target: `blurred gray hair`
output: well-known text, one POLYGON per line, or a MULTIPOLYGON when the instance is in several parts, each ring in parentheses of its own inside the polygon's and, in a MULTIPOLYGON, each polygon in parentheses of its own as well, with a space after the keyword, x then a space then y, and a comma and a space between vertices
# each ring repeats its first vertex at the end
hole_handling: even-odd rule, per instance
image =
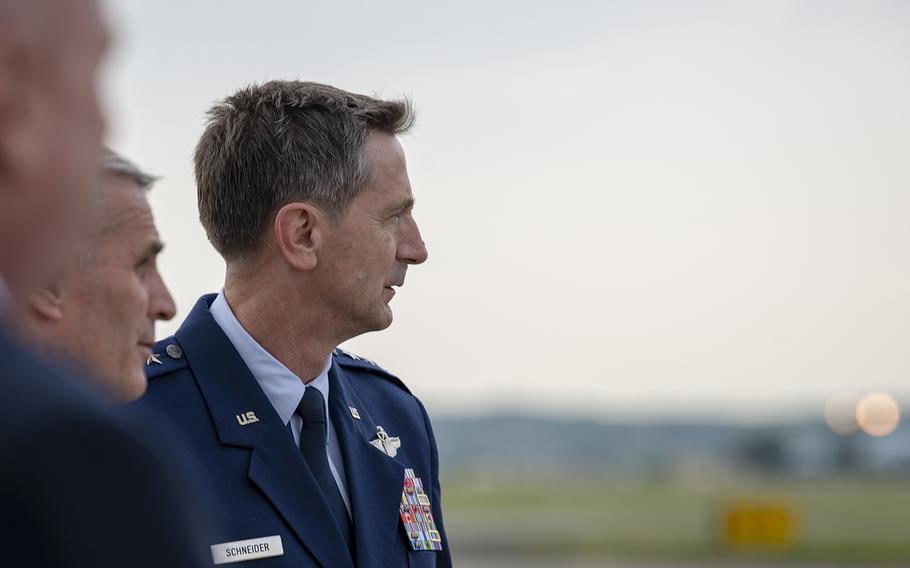
POLYGON ((126 177, 134 182, 142 189, 146 191, 160 178, 144 171, 127 159, 112 150, 104 147, 102 157, 102 172, 106 174, 126 177))

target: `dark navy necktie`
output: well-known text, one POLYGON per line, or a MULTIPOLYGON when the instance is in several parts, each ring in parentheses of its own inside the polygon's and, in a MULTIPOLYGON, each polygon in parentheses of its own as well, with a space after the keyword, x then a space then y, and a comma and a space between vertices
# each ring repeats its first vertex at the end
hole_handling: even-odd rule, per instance
POLYGON ((303 421, 300 436, 300 451, 320 487, 340 532, 344 538, 353 558, 354 554, 353 541, 353 526, 346 507, 329 465, 326 442, 327 438, 327 428, 325 408, 325 400, 321 392, 316 387, 307 387, 296 411, 303 421))

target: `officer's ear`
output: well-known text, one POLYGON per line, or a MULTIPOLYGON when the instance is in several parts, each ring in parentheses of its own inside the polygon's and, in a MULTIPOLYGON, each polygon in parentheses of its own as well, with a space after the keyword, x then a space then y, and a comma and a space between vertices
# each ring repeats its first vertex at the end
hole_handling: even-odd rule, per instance
POLYGON ((63 301, 62 286, 60 280, 55 280, 52 284, 32 292, 28 295, 26 303, 31 314, 41 320, 46 321, 60 321, 63 317, 63 301))
POLYGON ((282 207, 276 215, 274 225, 276 241, 280 251, 286 262, 294 268, 306 271, 311 270, 316 267, 319 250, 323 243, 329 220, 327 214, 312 204, 303 202, 292 202, 282 207))

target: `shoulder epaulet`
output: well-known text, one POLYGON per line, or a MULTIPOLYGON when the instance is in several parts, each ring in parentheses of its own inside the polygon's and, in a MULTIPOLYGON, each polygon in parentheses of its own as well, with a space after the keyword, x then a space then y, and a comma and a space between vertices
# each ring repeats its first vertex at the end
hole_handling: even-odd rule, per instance
POLYGON ((152 356, 147 360, 145 370, 148 379, 152 379, 175 371, 188 366, 187 361, 182 349, 173 336, 155 343, 152 356))
POLYGON ((399 378, 376 363, 370 360, 337 348, 334 351, 335 359, 339 365, 349 368, 355 368, 370 371, 379 376, 398 386, 410 394, 412 394, 408 388, 399 378))

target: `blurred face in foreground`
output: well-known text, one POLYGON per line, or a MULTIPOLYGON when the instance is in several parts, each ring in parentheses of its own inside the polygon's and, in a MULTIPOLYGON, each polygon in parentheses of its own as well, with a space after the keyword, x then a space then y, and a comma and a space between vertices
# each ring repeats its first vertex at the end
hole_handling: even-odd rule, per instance
POLYGON ((175 313, 175 305, 158 271, 157 258, 162 246, 144 190, 128 177, 108 174, 104 179, 96 204, 95 221, 78 244, 66 272, 54 287, 33 298, 32 305, 37 315, 39 340, 84 366, 100 378, 102 388, 115 399, 122 401, 133 400, 142 395, 146 387, 145 366, 152 353, 155 321, 172 319, 175 313))
POLYGON ((107 41, 96 0, 0 0, 0 15, 5 21, 0 24, 0 268, 13 291, 26 290, 59 268, 64 244, 80 223, 83 209, 96 178, 104 126, 96 93, 96 75, 107 41))

